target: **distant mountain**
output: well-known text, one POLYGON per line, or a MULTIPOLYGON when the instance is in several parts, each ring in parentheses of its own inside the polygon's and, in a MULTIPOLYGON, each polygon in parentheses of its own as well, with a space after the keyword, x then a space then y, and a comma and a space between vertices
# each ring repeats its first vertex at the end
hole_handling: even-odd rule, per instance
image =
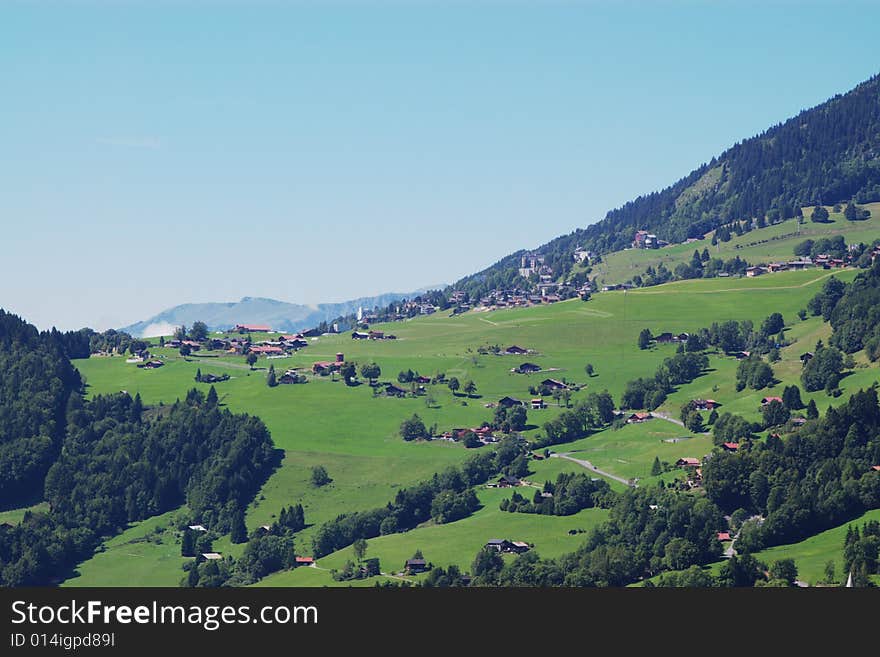
MULTIPOLYGON (((829 100, 730 148, 665 189, 641 196, 607 213, 604 219, 549 242, 537 248, 556 275, 565 274, 572 268, 572 253, 577 246, 599 253, 617 251, 630 245, 637 230, 644 229, 671 243, 682 242, 691 237, 700 237, 719 226, 762 216, 772 221, 794 217, 801 206, 829 205, 854 199, 858 203, 880 201, 880 76, 875 76, 845 94, 835 96, 829 100)), ((518 282, 517 272, 524 250, 509 255, 482 271, 462 279, 451 287, 477 294, 518 282)))
MULTIPOLYGON (((185 304, 176 306, 147 319, 119 329, 137 337, 149 337, 171 334, 175 327, 185 324, 189 326, 195 321, 204 321, 211 330, 229 330, 237 324, 264 324, 280 331, 293 332, 313 327, 324 321, 329 322, 339 317, 356 313, 358 308, 371 309, 375 307, 384 307, 394 302, 416 297, 430 288, 426 288, 408 293, 388 293, 372 297, 365 297, 339 303, 319 304, 315 306, 290 303, 267 298, 245 297, 238 302, 185 304)), ((429 289, 436 289, 445 287, 441 285, 429 289)))

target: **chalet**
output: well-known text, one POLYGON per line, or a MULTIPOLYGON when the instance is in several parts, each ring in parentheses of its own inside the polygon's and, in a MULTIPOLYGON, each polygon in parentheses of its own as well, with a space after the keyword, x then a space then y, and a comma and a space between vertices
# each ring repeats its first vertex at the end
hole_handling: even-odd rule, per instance
POLYGON ((210 350, 221 350, 228 349, 231 345, 230 341, 225 339, 219 338, 211 338, 206 341, 205 347, 210 350))
POLYGON ((708 411, 713 410, 721 405, 714 400, 709 399, 705 400, 701 399, 697 399, 692 401, 696 410, 708 411))
POLYGON ((717 535, 717 540, 722 541, 730 541, 731 537, 729 532, 718 532, 717 535))
POLYGON ((569 389, 569 386, 563 382, 558 380, 548 378, 542 381, 540 385, 547 387, 551 389, 555 389, 564 390, 569 389))
POLYGON ((164 366, 164 362, 159 360, 151 360, 146 362, 138 364, 136 367, 146 369, 156 369, 164 366))
POLYGON ((805 352, 800 356, 800 360, 802 363, 802 365, 807 365, 805 364, 814 358, 814 353, 810 352, 805 352))
POLYGON ((654 338, 657 343, 671 343, 675 341, 675 338, 671 332, 665 332, 658 335, 654 338))
POLYGON ((786 270, 788 268, 786 263, 778 262, 774 263, 770 263, 767 267, 768 273, 773 273, 786 270))
POLYGON ((652 419, 653 417, 651 413, 646 413, 638 412, 634 413, 627 417, 627 423, 640 423, 652 419))
POLYGON ((512 355, 520 355, 529 353, 529 350, 516 345, 512 345, 504 350, 503 354, 512 355))
POLYGON ((807 421, 807 419, 803 417, 795 417, 790 420, 791 424, 795 426, 800 426, 804 425, 807 421))
POLYGON ((295 567, 304 566, 308 567, 315 565, 315 561, 313 557, 297 556, 295 558, 295 567))
POLYGON ((687 332, 683 332, 673 336, 673 341, 682 342, 687 342, 690 336, 687 332))
POLYGON ((530 545, 528 543, 521 541, 511 541, 510 546, 511 544, 510 551, 518 554, 528 551, 530 549, 530 545))
POLYGON ((300 349, 308 346, 308 341, 299 336, 287 335, 281 335, 279 341, 285 349, 300 349))
POLYGON ((761 401, 761 405, 764 406, 772 402, 777 401, 775 402, 783 403, 782 398, 777 396, 771 396, 769 397, 764 397, 761 401))
POLYGON ((353 331, 352 334, 352 339, 358 340, 369 339, 370 337, 370 333, 359 332, 357 331, 353 331))
POLYGON ((279 341, 284 342, 294 341, 298 340, 302 338, 301 334, 283 334, 278 337, 279 341))
POLYGON ((764 269, 762 267, 752 266, 747 268, 746 268, 745 272, 747 277, 755 277, 760 275, 764 273, 764 269))
POLYGON ((223 559, 221 553, 211 552, 199 554, 197 558, 197 563, 202 563, 206 561, 211 561, 223 559))
POLYGON ((170 340, 165 342, 165 347, 172 348, 179 348, 181 345, 181 340, 175 339, 170 340))
POLYGON ((733 354, 736 359, 739 360, 745 359, 750 357, 750 351, 740 351, 733 354))
POLYGON ((500 488, 504 488, 520 486, 521 482, 517 477, 510 475, 501 475, 496 482, 496 486, 500 488))
POLYGON ((427 571, 427 565, 425 559, 407 559, 405 563, 404 572, 411 575, 421 573, 427 571))
POLYGON ((415 381, 420 384, 427 384, 431 383, 431 381, 430 377, 420 375, 416 377, 415 381))
POLYGON ((537 452, 532 452, 530 457, 534 460, 544 460, 545 456, 541 453, 537 452))
POLYGON ((843 259, 835 258, 831 258, 833 259, 829 260, 829 265, 834 268, 841 268, 845 266, 845 262, 843 259))
POLYGON ((207 532, 207 528, 200 524, 195 524, 197 525, 192 525, 188 526, 188 529, 192 531, 203 532, 207 532))
POLYGON ((506 552, 510 550, 511 542, 505 539, 490 539, 485 546, 486 549, 493 549, 499 552, 506 552))
POLYGON ((683 458, 679 458, 676 462, 676 466, 681 467, 700 467, 700 460, 696 458, 685 457, 683 458))
POLYGON ((370 330, 367 337, 371 340, 380 340, 385 339, 385 334, 381 331, 376 331, 370 330))
POLYGON ((401 397, 405 397, 408 392, 404 389, 399 387, 391 383, 386 384, 385 394, 389 396, 401 397))
POLYGON ((546 405, 543 399, 537 398, 530 400, 531 407, 533 410, 537 410, 546 408, 546 405))
POLYGON ((528 362, 526 362, 513 369, 512 371, 518 373, 523 374, 540 372, 542 368, 540 365, 528 362))
POLYGON ((283 384, 296 384, 301 382, 300 375, 294 370, 287 370, 282 376, 278 378, 278 383, 283 384))
POLYGON ((243 333, 248 332, 271 332, 271 327, 264 325, 238 324, 233 328, 234 333, 235 332, 243 333))
POLYGON ((320 374, 324 372, 331 372, 340 369, 342 363, 327 361, 320 361, 313 363, 312 370, 313 374, 320 374))
POLYGON ((258 355, 263 355, 267 356, 274 355, 282 355, 285 353, 283 348, 276 346, 262 345, 250 347, 249 352, 254 353, 258 355))
POLYGON ((787 264, 788 269, 797 271, 805 269, 808 267, 812 267, 814 264, 810 258, 804 258, 802 259, 789 261, 787 264))
POLYGON ((192 351, 197 351, 202 348, 202 344, 199 342, 191 340, 183 340, 180 344, 189 346, 192 351))
POLYGON ((739 448, 739 443, 731 442, 724 442, 721 446, 723 450, 730 452, 736 452, 739 448))
POLYGON ((302 337, 319 337, 322 333, 316 328, 311 328, 301 331, 300 333, 302 337))
POLYGON ((518 399, 509 396, 505 396, 498 401, 498 405, 503 407, 522 406, 524 405, 524 402, 518 399))

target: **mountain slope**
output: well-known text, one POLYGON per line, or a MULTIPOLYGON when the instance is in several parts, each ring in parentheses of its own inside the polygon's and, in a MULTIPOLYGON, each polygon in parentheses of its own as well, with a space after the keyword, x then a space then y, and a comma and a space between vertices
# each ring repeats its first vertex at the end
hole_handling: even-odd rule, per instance
MULTIPOLYGON (((860 204, 880 200, 880 76, 875 76, 845 94, 835 96, 829 100, 730 148, 665 189, 642 196, 608 212, 603 220, 546 243, 538 249, 556 274, 566 274, 572 267, 571 255, 577 245, 602 254, 628 247, 636 230, 645 229, 670 242, 681 242, 690 237, 698 237, 723 224, 765 215, 770 219, 794 217, 799 207, 821 203, 828 205, 853 199, 860 204)), ((481 272, 461 279, 452 287, 480 293, 500 284, 517 280, 516 270, 523 250, 504 258, 481 272)))
POLYGON ((385 306, 396 301, 413 297, 426 290, 420 290, 409 293, 388 293, 372 297, 365 297, 338 303, 319 304, 315 306, 290 303, 267 298, 245 297, 238 302, 202 303, 177 305, 154 316, 120 329, 138 337, 170 334, 174 327, 184 324, 189 325, 198 320, 205 322, 210 330, 227 330, 240 323, 266 324, 277 330, 293 332, 357 312, 359 307, 366 309, 385 306))

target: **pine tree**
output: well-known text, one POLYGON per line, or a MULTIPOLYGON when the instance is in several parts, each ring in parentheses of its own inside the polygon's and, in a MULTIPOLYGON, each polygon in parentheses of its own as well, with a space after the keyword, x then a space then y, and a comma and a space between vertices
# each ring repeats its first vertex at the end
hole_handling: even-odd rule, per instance
POLYGON ((216 407, 219 402, 217 393, 213 385, 210 388, 206 398, 206 406, 210 408, 216 407))
POLYGON ((274 366, 274 364, 271 364, 267 376, 267 385, 270 387, 275 387, 277 384, 276 376, 274 366))
POLYGON ((141 416, 143 409, 143 405, 139 391, 135 396, 130 411, 130 415, 131 421, 136 422, 140 422, 141 416))
POLYGON ((191 557, 195 556, 195 536, 193 530, 186 528, 183 533, 181 541, 181 555, 187 557, 191 557))
POLYGON ((202 377, 201 371, 199 367, 198 369, 194 379, 196 382, 200 382, 202 377))
POLYGON ((247 530, 244 517, 244 512, 239 508, 235 513, 232 519, 231 526, 231 535, 230 533, 231 542, 235 544, 245 543, 247 540, 247 530))
POLYGON ((815 402, 812 398, 807 406, 806 415, 808 419, 816 419, 820 416, 815 402))
POLYGON ((651 476, 656 476, 662 474, 662 467, 659 458, 656 455, 651 469, 651 476))

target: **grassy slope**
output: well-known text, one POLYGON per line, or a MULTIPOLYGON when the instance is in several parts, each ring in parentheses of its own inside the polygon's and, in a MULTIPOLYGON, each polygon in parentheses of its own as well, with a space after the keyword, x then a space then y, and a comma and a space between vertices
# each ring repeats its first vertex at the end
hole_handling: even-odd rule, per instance
POLYGON ((17 524, 21 522, 26 512, 44 512, 48 510, 48 503, 42 502, 31 506, 10 509, 0 512, 0 524, 6 523, 17 524))
MULTIPOLYGON (((396 491, 466 457, 466 449, 444 442, 407 444, 396 435, 401 420, 415 412, 441 429, 475 425, 492 417, 484 403, 508 394, 528 399, 528 388, 548 375, 514 375, 508 370, 526 359, 561 370, 551 376, 588 384, 572 401, 592 390, 607 388, 618 399, 626 380, 650 374, 674 349, 662 347, 642 352, 635 348, 637 333, 647 325, 653 332, 694 330, 713 321, 748 318, 758 322, 772 312, 781 311, 802 343, 785 350, 785 366, 794 378, 797 355, 823 330, 817 319, 798 322, 795 314, 818 289, 827 271, 784 272, 756 279, 689 281, 644 290, 598 294, 588 303, 575 300, 540 307, 465 314, 451 319, 443 313, 380 327, 399 336, 396 341, 353 341, 347 336, 323 336, 293 358, 259 362, 258 367, 309 367, 314 360, 332 360, 338 350, 357 362, 375 360, 383 368, 382 380, 393 380, 400 369, 411 368, 430 375, 440 370, 464 380, 473 377, 479 388, 480 399, 454 398, 445 386, 430 387, 438 407, 428 408, 423 399, 373 398, 369 385, 350 387, 323 377, 305 385, 266 387, 265 370, 250 372, 241 357, 181 359, 173 350, 165 350, 167 366, 150 372, 125 363, 123 358, 93 358, 75 363, 88 380, 90 394, 120 390, 140 392, 146 404, 171 403, 192 387, 196 367, 205 372, 229 372, 234 378, 215 387, 230 410, 257 414, 268 424, 276 445, 286 451, 282 467, 272 476, 248 512, 249 529, 270 521, 282 505, 303 502, 310 527, 297 538, 305 553, 317 525, 344 511, 374 507, 390 501, 396 491), (526 357, 475 355, 482 344, 522 345, 540 352, 526 357), (317 490, 308 481, 311 466, 323 463, 335 482, 317 490), (591 361, 597 374, 588 380, 582 368, 591 361)), ((642 426, 605 432, 558 450, 581 449, 601 468, 626 477, 647 477, 655 454, 668 461, 708 451, 708 440, 702 437, 676 444, 661 443, 662 438, 686 434, 681 428, 659 419, 642 426)), ((725 404, 724 408, 757 416, 757 401, 764 393, 735 395, 732 388, 734 361, 719 356, 712 359, 715 370, 672 396, 667 408, 675 416, 682 399, 709 395, 725 404)), ((128 565, 127 577, 135 581, 167 563, 142 559, 128 565)), ((529 412, 529 421, 537 426, 558 413, 558 408, 529 412)), ((873 379, 875 369, 845 379, 845 387, 873 379)), ((90 583, 91 564, 83 564, 81 582, 90 583)), ((557 519, 541 517, 534 519, 548 527, 557 519)), ((838 272, 839 277, 850 280, 856 272, 838 272)), ((178 581, 180 571, 162 576, 178 581)), ((433 528, 439 535, 453 528, 433 528)), ((486 537, 474 536, 475 545, 486 537)))
POLYGON ((712 256, 727 260, 738 255, 753 264, 792 260, 794 246, 805 239, 814 239, 843 234, 849 244, 861 242, 869 244, 876 239, 880 239, 880 202, 863 206, 872 212, 870 219, 860 222, 848 222, 841 213, 832 213, 832 206, 828 206, 831 222, 826 224, 813 223, 808 219, 813 208, 804 208, 805 223, 800 226, 799 235, 796 223, 791 219, 760 230, 754 230, 741 236, 733 235, 731 241, 712 246, 711 239, 705 239, 689 244, 680 244, 656 250, 629 249, 607 255, 593 270, 602 284, 626 282, 638 273, 643 275, 648 266, 656 266, 662 263, 671 271, 681 262, 690 262, 695 249, 701 251, 707 247, 712 256))

